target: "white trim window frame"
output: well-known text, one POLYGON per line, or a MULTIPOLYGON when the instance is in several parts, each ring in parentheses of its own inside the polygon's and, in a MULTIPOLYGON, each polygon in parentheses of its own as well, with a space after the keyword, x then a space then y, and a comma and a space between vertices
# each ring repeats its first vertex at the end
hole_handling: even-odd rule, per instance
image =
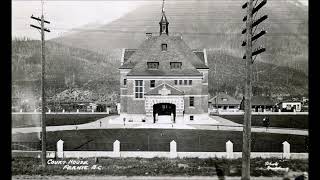
POLYGON ((156 87, 156 83, 155 80, 150 80, 150 89, 152 89, 156 87), (152 85, 153 85, 153 86, 152 87, 152 85))
POLYGON ((142 80, 135 80, 134 89, 134 99, 143 99, 144 95, 144 81, 142 80))
POLYGON ((192 81, 194 80, 190 79, 177 79, 179 80, 174 80, 174 85, 177 86, 192 86, 192 81), (182 82, 180 85, 180 80, 182 82))

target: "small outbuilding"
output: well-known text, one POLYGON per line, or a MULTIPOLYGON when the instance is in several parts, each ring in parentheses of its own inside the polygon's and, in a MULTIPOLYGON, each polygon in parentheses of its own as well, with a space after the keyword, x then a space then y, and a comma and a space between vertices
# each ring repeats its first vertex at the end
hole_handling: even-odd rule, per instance
POLYGON ((277 104, 281 112, 299 112, 301 111, 302 103, 298 101, 283 101, 277 104))
MULTIPOLYGON (((276 104, 270 97, 264 96, 253 96, 252 99, 251 103, 252 105, 252 111, 255 112, 272 112, 276 110, 276 104)), ((243 98, 240 104, 240 110, 244 110, 244 98, 243 98)))
POLYGON ((219 94, 213 97, 209 100, 209 108, 213 110, 217 110, 234 111, 238 111, 240 107, 240 100, 238 100, 231 96, 225 93, 219 93, 219 94))

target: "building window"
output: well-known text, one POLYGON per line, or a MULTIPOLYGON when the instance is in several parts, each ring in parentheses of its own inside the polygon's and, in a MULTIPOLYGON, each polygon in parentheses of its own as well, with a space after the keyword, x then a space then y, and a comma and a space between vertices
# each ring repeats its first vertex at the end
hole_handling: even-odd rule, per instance
POLYGON ((178 80, 174 80, 174 84, 177 85, 178 85, 178 80))
POLYGON ((179 80, 179 85, 182 85, 182 80, 179 80))
POLYGON ((153 88, 155 87, 155 80, 150 80, 150 87, 153 88))
POLYGON ((165 33, 166 31, 166 24, 162 24, 162 32, 165 33))
POLYGON ((186 80, 184 80, 184 85, 187 85, 188 83, 188 81, 186 80))
POLYGON ((181 69, 182 63, 183 62, 170 62, 170 68, 173 69, 181 69))
POLYGON ((135 98, 143 98, 143 80, 135 80, 135 98))
POLYGON ((194 120, 194 116, 190 116, 190 120, 194 120))
POLYGON ((159 62, 147 62, 148 69, 158 69, 159 65, 159 62))
POLYGON ((127 79, 124 79, 123 82, 123 83, 125 87, 127 83, 127 79))
POLYGON ((189 85, 192 85, 192 80, 189 80, 189 85))
POLYGON ((167 51, 167 44, 161 44, 161 47, 162 51, 167 51))
POLYGON ((194 107, 194 97, 189 97, 189 105, 190 107, 194 107))

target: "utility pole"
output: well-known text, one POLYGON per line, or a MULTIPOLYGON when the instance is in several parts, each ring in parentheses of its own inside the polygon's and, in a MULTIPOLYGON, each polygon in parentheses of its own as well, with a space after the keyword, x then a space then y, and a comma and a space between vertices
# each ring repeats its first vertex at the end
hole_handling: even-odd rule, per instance
POLYGON ((267 0, 262 0, 261 3, 254 7, 253 2, 256 1, 255 5, 260 0, 250 0, 243 4, 241 9, 247 9, 247 15, 243 19, 244 22, 246 22, 246 28, 242 31, 242 35, 246 33, 246 40, 242 42, 242 46, 246 46, 246 55, 242 58, 246 60, 245 66, 246 70, 245 88, 244 99, 244 111, 245 111, 244 115, 243 136, 242 159, 242 180, 250 180, 250 165, 251 143, 251 117, 252 107, 251 103, 252 91, 253 63, 254 61, 252 57, 257 55, 265 51, 265 48, 260 47, 253 52, 253 42, 266 33, 267 32, 263 30, 257 34, 253 35, 256 29, 254 31, 252 27, 255 27, 267 18, 267 15, 263 16, 254 22, 253 16, 260 8, 266 4, 267 0))
POLYGON ((45 20, 44 21, 43 10, 43 0, 42 2, 42 13, 41 18, 34 17, 32 14, 31 18, 40 22, 41 27, 36 26, 31 24, 30 26, 39 30, 40 30, 41 36, 41 55, 42 59, 41 62, 42 66, 41 79, 41 124, 42 128, 41 145, 42 149, 41 158, 42 165, 45 169, 46 165, 46 117, 45 119, 46 114, 45 105, 46 105, 45 86, 45 40, 45 31, 48 32, 51 30, 44 28, 44 23, 46 23, 50 24, 50 22, 45 20))

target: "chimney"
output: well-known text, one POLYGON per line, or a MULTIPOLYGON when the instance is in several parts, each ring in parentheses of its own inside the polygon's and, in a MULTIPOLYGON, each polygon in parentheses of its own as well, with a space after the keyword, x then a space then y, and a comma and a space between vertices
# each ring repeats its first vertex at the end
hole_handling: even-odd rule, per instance
POLYGON ((125 48, 122 49, 121 57, 120 61, 121 65, 122 66, 124 62, 124 60, 125 48))
POLYGON ((146 33, 146 39, 150 39, 152 37, 152 33, 146 33))
POLYGON ((205 64, 206 65, 208 66, 207 53, 206 49, 203 49, 204 56, 205 64))

